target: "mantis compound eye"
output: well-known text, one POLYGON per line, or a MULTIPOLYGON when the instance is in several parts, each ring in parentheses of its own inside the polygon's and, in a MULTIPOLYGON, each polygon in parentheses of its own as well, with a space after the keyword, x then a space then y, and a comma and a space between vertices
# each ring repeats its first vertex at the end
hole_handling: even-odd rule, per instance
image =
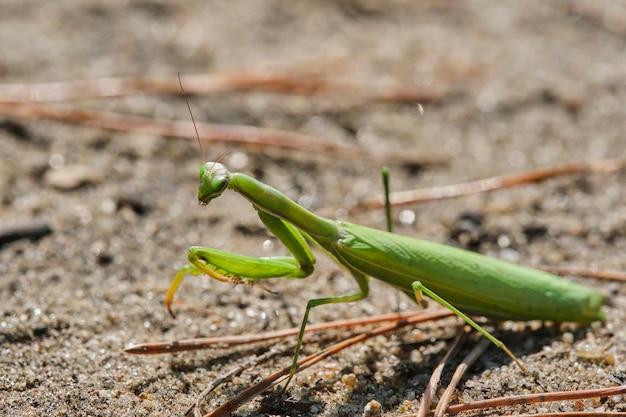
POLYGON ((219 163, 212 163, 210 162, 203 165, 200 170, 200 183, 198 191, 198 200, 201 205, 207 205, 211 200, 220 196, 227 187, 229 182, 229 173, 225 166, 219 163))

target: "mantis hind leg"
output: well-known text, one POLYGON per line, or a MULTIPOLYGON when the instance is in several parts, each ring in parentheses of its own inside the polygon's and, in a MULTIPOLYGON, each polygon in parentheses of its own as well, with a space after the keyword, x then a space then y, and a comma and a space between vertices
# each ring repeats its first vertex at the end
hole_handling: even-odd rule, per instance
MULTIPOLYGON (((426 287, 419 281, 414 281, 412 286, 416 301, 423 307, 426 307, 426 303, 423 297, 423 292, 440 304, 454 313, 484 336, 496 346, 504 351, 520 368, 523 372, 528 374, 528 372, 521 362, 507 347, 504 343, 495 337, 462 312, 448 302, 426 287)), ((389 184, 389 169, 383 168, 381 173, 383 181, 385 197, 385 208, 387 223, 387 230, 392 233, 392 221, 389 184)))
POLYGON ((412 282, 412 287, 414 291, 417 302, 422 305, 426 304, 423 298, 423 293, 424 293, 455 314, 484 336, 496 346, 504 351, 520 368, 524 373, 529 374, 529 373, 518 358, 507 348, 505 344, 479 325, 469 317, 445 300, 431 290, 424 286, 420 281, 412 282))

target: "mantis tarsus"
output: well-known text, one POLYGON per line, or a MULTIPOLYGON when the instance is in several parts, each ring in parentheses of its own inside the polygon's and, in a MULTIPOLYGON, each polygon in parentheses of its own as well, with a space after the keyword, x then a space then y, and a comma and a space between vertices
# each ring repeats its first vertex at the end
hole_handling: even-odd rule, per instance
POLYGON ((587 323, 604 319, 601 295, 593 289, 567 281, 551 274, 523 267, 453 247, 415 239, 346 222, 329 220, 311 213, 272 187, 242 173, 231 173, 221 162, 209 162, 201 165, 198 198, 200 205, 206 205, 229 188, 248 200, 257 211, 261 221, 284 245, 293 256, 255 258, 197 246, 188 249, 189 264, 181 268, 172 283, 166 296, 166 305, 172 316, 171 304, 175 293, 186 274, 195 275, 205 274, 219 281, 257 285, 257 280, 269 278, 306 278, 313 272, 315 260, 306 241, 316 245, 353 276, 360 290, 353 294, 308 300, 297 342, 289 381, 294 374, 310 309, 325 304, 359 301, 368 295, 370 277, 381 280, 399 289, 415 301, 423 303, 423 292, 452 311, 503 350, 525 371, 524 367, 505 345, 469 318, 464 313, 502 320, 543 320, 587 323))

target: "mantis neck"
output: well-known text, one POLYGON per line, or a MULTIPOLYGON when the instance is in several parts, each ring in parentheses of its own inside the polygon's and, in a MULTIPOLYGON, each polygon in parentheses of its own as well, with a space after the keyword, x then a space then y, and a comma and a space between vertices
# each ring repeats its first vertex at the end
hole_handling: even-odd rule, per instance
POLYGON ((336 222, 324 218, 316 215, 308 211, 276 189, 268 185, 264 184, 249 176, 239 173, 231 173, 228 188, 229 188, 239 193, 251 202, 255 208, 288 222, 312 236, 324 238, 339 238, 339 228, 336 222))

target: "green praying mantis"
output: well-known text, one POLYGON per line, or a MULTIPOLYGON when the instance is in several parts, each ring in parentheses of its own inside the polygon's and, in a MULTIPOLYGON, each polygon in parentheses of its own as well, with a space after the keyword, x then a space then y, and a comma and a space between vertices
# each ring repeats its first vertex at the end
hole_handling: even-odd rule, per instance
POLYGON ((416 239, 347 222, 328 220, 305 209, 276 189, 245 174, 230 172, 225 165, 218 161, 205 163, 200 167, 199 203, 205 206, 228 190, 232 190, 248 200, 256 210, 261 221, 284 245, 292 256, 270 257, 250 257, 194 245, 188 249, 189 263, 180 269, 167 292, 165 303, 169 312, 174 316, 171 307, 174 295, 186 275, 206 275, 219 281, 259 286, 258 280, 279 277, 297 279, 306 278, 313 273, 315 260, 308 243, 316 245, 352 276, 358 285, 358 291, 352 294, 308 300, 301 324, 290 374, 285 387, 294 375, 310 311, 314 307, 329 304, 359 301, 367 297, 369 290, 369 279, 375 278, 396 287, 418 303, 424 304, 424 293, 453 312, 503 350, 526 372, 524 366, 503 343, 473 321, 467 314, 502 320, 540 320, 587 323, 604 320, 602 296, 594 289, 573 283, 548 273, 516 265, 475 253, 441 244, 416 239))

